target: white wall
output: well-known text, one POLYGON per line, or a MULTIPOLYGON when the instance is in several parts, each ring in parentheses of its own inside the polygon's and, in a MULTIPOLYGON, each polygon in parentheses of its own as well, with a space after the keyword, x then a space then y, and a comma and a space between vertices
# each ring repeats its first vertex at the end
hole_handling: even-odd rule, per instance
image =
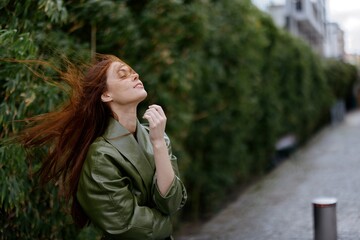
POLYGON ((343 59, 344 57, 344 45, 343 32, 336 23, 328 23, 327 26, 327 36, 324 51, 325 49, 325 56, 331 58, 343 59))

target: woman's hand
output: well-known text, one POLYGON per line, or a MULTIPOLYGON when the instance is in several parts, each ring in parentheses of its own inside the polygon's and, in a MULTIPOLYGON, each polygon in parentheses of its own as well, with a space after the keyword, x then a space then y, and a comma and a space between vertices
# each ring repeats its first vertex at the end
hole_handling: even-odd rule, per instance
POLYGON ((160 142, 164 141, 164 136, 166 125, 167 118, 161 106, 153 104, 149 106, 145 113, 143 117, 145 119, 149 122, 149 126, 150 132, 149 131, 150 138, 152 143, 160 142))

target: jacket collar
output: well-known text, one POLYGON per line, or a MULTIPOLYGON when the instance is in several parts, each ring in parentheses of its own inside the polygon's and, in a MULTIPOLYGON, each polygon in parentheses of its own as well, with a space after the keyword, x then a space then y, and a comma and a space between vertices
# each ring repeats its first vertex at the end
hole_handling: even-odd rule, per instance
POLYGON ((109 124, 107 129, 103 135, 104 139, 112 145, 137 169, 141 177, 145 183, 152 183, 153 175, 155 167, 152 155, 152 147, 147 130, 143 127, 137 119, 137 128, 136 135, 138 142, 136 140, 134 136, 124 127, 117 121, 113 118, 110 118, 109 124))

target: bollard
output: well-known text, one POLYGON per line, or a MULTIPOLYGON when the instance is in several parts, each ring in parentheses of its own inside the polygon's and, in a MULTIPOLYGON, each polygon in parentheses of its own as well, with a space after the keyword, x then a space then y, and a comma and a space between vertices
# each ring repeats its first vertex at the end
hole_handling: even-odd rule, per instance
POLYGON ((318 198, 313 200, 314 227, 314 240, 337 240, 337 233, 336 212, 336 205, 337 201, 336 198, 318 198))

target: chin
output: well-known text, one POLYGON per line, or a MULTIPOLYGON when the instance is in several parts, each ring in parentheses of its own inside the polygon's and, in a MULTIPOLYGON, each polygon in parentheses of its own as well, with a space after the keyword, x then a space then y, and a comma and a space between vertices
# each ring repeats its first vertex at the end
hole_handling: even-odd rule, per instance
POLYGON ((142 96, 141 97, 141 101, 145 100, 147 96, 147 93, 144 89, 142 96))

